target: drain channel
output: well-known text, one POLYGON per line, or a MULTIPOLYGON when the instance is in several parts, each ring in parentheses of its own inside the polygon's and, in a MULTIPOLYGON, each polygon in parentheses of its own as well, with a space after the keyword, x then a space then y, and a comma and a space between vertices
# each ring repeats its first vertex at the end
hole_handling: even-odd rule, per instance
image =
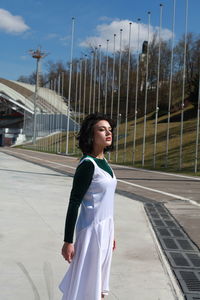
POLYGON ((177 279, 179 283, 184 295, 186 300, 200 300, 200 252, 198 248, 189 237, 177 221, 171 214, 167 208, 163 204, 157 203, 146 203, 144 206, 153 228, 164 252, 177 279))

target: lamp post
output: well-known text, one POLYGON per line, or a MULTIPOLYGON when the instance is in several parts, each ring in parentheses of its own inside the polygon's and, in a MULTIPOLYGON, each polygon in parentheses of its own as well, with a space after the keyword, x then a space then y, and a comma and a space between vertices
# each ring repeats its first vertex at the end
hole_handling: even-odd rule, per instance
POLYGON ((37 97, 39 82, 39 66, 40 60, 48 55, 47 53, 41 51, 40 47, 39 49, 35 50, 29 50, 30 55, 31 53, 32 58, 36 59, 36 82, 35 86, 34 103, 34 114, 33 131, 33 144, 35 144, 36 140, 36 113, 37 101, 37 97))

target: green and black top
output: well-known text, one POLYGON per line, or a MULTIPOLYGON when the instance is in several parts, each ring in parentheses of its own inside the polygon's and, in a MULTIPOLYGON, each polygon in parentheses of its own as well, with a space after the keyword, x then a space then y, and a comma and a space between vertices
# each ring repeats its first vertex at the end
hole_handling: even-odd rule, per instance
MULTIPOLYGON (((77 168, 74 176, 72 189, 71 192, 66 219, 65 226, 65 230, 64 241, 69 243, 73 243, 73 240, 74 230, 77 218, 78 212, 79 207, 85 194, 89 187, 93 177, 94 169, 94 164, 88 159, 89 160, 84 160, 77 168)), ((84 155, 81 159, 81 160, 87 157, 89 157, 93 159, 97 164, 102 169, 107 172, 113 177, 113 173, 106 160, 107 159, 103 159, 95 158, 89 155, 84 155)))

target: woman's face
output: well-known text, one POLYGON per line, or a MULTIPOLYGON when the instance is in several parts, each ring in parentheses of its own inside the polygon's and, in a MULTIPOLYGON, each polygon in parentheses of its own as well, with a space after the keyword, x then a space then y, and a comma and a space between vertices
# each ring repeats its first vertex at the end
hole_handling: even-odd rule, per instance
POLYGON ((108 121, 104 120, 100 120, 102 121, 98 121, 94 126, 93 144, 94 147, 99 147, 104 149, 106 147, 110 146, 112 143, 112 129, 108 121))

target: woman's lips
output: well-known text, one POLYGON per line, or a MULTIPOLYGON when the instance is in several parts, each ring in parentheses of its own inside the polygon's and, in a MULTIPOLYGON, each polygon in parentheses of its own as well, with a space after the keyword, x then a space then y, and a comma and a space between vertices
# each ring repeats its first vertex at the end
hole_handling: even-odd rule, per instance
POLYGON ((113 139, 109 137, 105 139, 107 140, 105 141, 111 141, 113 139))

